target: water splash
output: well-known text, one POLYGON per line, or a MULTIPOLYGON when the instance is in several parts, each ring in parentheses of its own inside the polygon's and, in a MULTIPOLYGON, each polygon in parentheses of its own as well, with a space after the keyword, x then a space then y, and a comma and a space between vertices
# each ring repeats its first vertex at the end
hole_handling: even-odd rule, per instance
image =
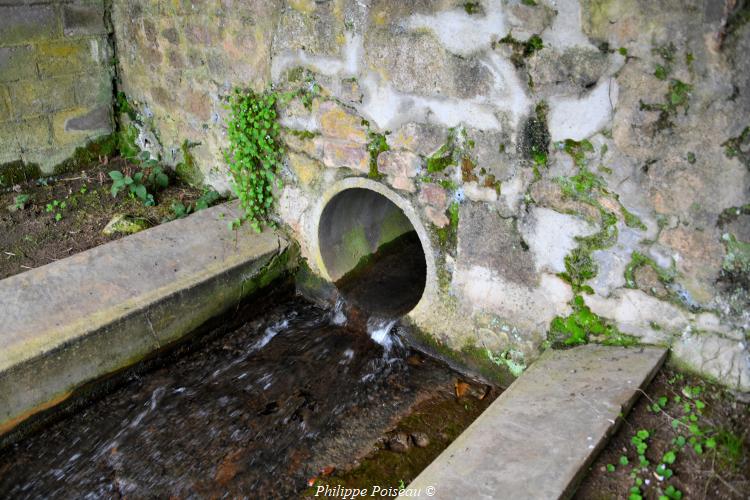
POLYGON ((345 302, 342 297, 338 297, 335 303, 334 307, 331 312, 331 323, 338 326, 342 326, 347 323, 347 319, 346 315, 344 311, 345 306, 345 302))
POLYGON ((395 342, 400 345, 400 341, 390 333, 397 320, 395 319, 387 319, 371 317, 367 322, 367 331, 372 340, 384 347, 385 353, 389 353, 393 347, 395 342))

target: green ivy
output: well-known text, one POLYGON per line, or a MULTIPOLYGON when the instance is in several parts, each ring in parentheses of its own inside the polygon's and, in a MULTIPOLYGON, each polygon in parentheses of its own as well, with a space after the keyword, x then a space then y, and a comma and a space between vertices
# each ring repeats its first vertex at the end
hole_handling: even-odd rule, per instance
POLYGON ((244 220, 248 220, 254 229, 259 232, 263 224, 268 222, 274 199, 274 186, 281 187, 282 183, 279 174, 282 164, 284 152, 281 139, 276 106, 280 100, 286 101, 291 95, 280 95, 273 91, 269 90, 261 94, 248 89, 244 90, 236 89, 229 99, 230 114, 228 124, 229 149, 224 153, 233 181, 233 188, 239 199, 244 215, 240 218, 230 222, 230 227, 238 227, 244 220))

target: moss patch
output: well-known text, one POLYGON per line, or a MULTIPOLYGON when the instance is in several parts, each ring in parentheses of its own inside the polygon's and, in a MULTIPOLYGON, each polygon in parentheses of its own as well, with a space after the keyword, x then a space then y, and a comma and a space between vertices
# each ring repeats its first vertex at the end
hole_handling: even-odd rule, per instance
POLYGON ((510 32, 508 35, 493 43, 493 45, 496 43, 509 45, 512 49, 511 60, 515 67, 519 69, 525 67, 525 60, 536 52, 542 49, 544 45, 541 37, 537 34, 530 36, 528 40, 523 42, 514 38, 510 32))
POLYGON ((190 149, 198 144, 184 140, 181 146, 183 160, 175 166, 175 172, 178 178, 179 178, 189 185, 195 187, 201 186, 203 183, 203 174, 197 166, 190 149))
POLYGON ((660 281, 666 285, 670 284, 674 279, 675 271, 665 269, 659 266, 650 258, 637 251, 634 251, 631 256, 631 260, 627 265, 624 272, 625 282, 626 280, 625 288, 637 288, 637 284, 635 278, 635 273, 637 269, 643 266, 649 266, 655 271, 660 281))
POLYGON ((79 172, 104 157, 110 157, 116 154, 118 147, 118 140, 116 134, 110 134, 90 141, 84 146, 76 148, 72 156, 55 166, 53 171, 55 175, 74 172, 79 172))
POLYGON ((11 162, 0 165, 0 188, 5 188, 14 186, 14 185, 30 181, 38 178, 42 175, 39 165, 34 163, 27 164, 21 160, 11 162))
POLYGON ((582 296, 576 294, 571 303, 574 312, 566 317, 556 316, 551 322, 548 335, 548 340, 553 347, 566 347, 589 343, 593 341, 607 345, 631 346, 638 344, 638 339, 630 335, 621 333, 615 326, 592 312, 585 303, 582 296))
POLYGON ((731 138, 721 144, 725 149, 725 155, 729 158, 737 158, 750 170, 750 126, 744 128, 742 132, 737 137, 731 138))

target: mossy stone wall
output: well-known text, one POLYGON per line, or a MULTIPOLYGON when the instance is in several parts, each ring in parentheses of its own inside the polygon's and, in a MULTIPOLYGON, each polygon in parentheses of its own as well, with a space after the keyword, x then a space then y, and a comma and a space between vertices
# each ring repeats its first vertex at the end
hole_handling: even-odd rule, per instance
POLYGON ((52 172, 55 166, 72 155, 76 148, 84 145, 91 140, 113 132, 112 107, 113 52, 109 39, 104 0, 41 0, 32 2, 0 2, 0 186, 18 181, 41 172, 52 172))

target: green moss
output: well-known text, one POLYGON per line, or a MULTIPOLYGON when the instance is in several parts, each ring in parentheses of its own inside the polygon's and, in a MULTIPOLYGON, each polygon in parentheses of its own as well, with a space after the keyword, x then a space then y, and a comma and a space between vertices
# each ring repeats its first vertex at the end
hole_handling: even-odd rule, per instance
POLYGON ((737 137, 731 138, 721 144, 725 149, 725 155, 729 158, 737 158, 741 161, 750 169, 750 152, 743 152, 742 146, 745 146, 747 151, 747 146, 750 145, 750 126, 744 128, 742 132, 737 137))
POLYGON ((635 250, 631 255, 631 260, 627 265, 624 272, 624 277, 626 282, 625 287, 628 288, 637 288, 637 284, 635 280, 635 271, 639 268, 645 265, 651 267, 656 273, 662 283, 666 285, 673 282, 675 275, 675 271, 662 268, 659 266, 650 258, 635 250))
POLYGON ((457 231, 458 227, 460 206, 458 202, 452 202, 446 211, 449 219, 449 224, 444 227, 436 229, 436 232, 440 246, 445 249, 450 248, 455 248, 457 241, 457 231))
POLYGON ((717 223, 718 227, 722 227, 734 221, 741 215, 750 215, 750 203, 741 206, 735 207, 731 207, 723 210, 719 216, 717 223))
POLYGON ((537 179, 541 177, 540 169, 547 167, 550 140, 550 136, 547 125, 547 119, 548 107, 545 101, 541 101, 536 105, 534 114, 524 123, 522 133, 522 152, 525 158, 530 159, 533 163, 534 172, 537 179))
POLYGON ((523 42, 514 38, 510 32, 509 34, 497 41, 497 43, 509 45, 512 49, 511 60, 515 67, 519 69, 525 67, 525 60, 536 52, 540 50, 544 47, 543 41, 539 35, 535 34, 529 37, 527 41, 523 42))
POLYGON ((478 14, 482 13, 483 10, 479 2, 473 1, 472 2, 468 2, 464 3, 464 9, 467 14, 472 15, 478 14))
POLYGON ((42 175, 39 165, 34 163, 28 164, 21 160, 11 162, 0 165, 0 188, 10 187, 14 185, 30 181, 38 178, 42 175))
POLYGON ((133 159, 137 158, 140 152, 140 149, 136 143, 139 133, 138 128, 132 123, 130 123, 121 130, 117 132, 117 146, 122 157, 128 159, 133 159))
POLYGON ((196 143, 191 143, 185 139, 181 146, 183 160, 176 165, 175 170, 177 177, 184 181, 189 185, 195 187, 202 185, 203 181, 203 177, 202 173, 195 163, 194 157, 190 151, 191 148, 197 145, 196 143))
POLYGON ((686 114, 689 108, 689 99, 693 86, 677 79, 671 79, 665 99, 665 103, 646 103, 640 100, 640 109, 648 111, 659 111, 660 115, 656 123, 656 132, 670 128, 674 125, 672 120, 681 109, 686 114))
POLYGON ((56 176, 64 173, 79 172, 89 167, 96 162, 102 157, 109 157, 117 153, 118 145, 116 134, 109 134, 89 141, 86 145, 76 148, 72 156, 55 166, 53 171, 56 176))
POLYGON ((634 214, 629 211, 620 203, 620 209, 623 216, 624 221, 627 227, 643 230, 646 230, 647 228, 640 218, 634 214))
POLYGON ((131 120, 135 121, 137 117, 136 111, 130 103, 126 95, 122 91, 118 91, 115 98, 114 103, 114 107, 115 115, 118 116, 121 114, 127 115, 131 120))
POLYGON ((577 237, 578 246, 567 255, 564 260, 566 271, 559 274, 562 279, 570 283, 575 293, 583 292, 592 293, 592 290, 584 283, 598 274, 598 266, 592 256, 594 251, 611 247, 617 240, 618 234, 615 215, 602 209, 600 213, 601 219, 601 230, 595 234, 584 237, 577 237))
POLYGON ((385 135, 372 132, 368 132, 368 136, 369 140, 368 149, 370 157, 369 170, 368 178, 378 180, 382 178, 382 175, 378 172, 377 158, 380 153, 390 150, 390 148, 387 143, 385 135))
POLYGON ((442 172, 448 166, 455 163, 454 159, 456 147, 456 129, 450 128, 448 134, 446 141, 432 156, 428 157, 426 162, 427 170, 430 173, 442 172))
POLYGON ((413 230, 413 228, 409 220, 400 209, 394 209, 384 218, 380 226, 378 244, 378 248, 397 239, 404 234, 413 230))
POLYGON ((434 356, 443 359, 468 371, 480 374, 488 381, 507 387, 515 378, 505 365, 499 365, 492 361, 488 355, 486 348, 482 348, 468 342, 459 350, 452 349, 431 335, 415 327, 411 332, 412 339, 421 347, 434 356))
POLYGON ((733 277, 735 281, 743 283, 746 288, 750 285, 750 244, 736 239, 735 235, 728 233, 722 236, 726 251, 722 266, 723 271, 733 277))
POLYGON ((361 258, 368 256, 372 253, 372 249, 364 228, 361 224, 355 226, 341 236, 342 251, 340 255, 346 256, 348 268, 352 268, 358 264, 361 258))
POLYGON ((582 296, 576 294, 571 303, 574 312, 566 317, 556 316, 551 322, 548 334, 548 340, 553 347, 566 347, 589 343, 593 340, 604 345, 614 345, 629 346, 636 345, 639 341, 634 337, 620 332, 616 327, 592 312, 585 303, 582 296))

